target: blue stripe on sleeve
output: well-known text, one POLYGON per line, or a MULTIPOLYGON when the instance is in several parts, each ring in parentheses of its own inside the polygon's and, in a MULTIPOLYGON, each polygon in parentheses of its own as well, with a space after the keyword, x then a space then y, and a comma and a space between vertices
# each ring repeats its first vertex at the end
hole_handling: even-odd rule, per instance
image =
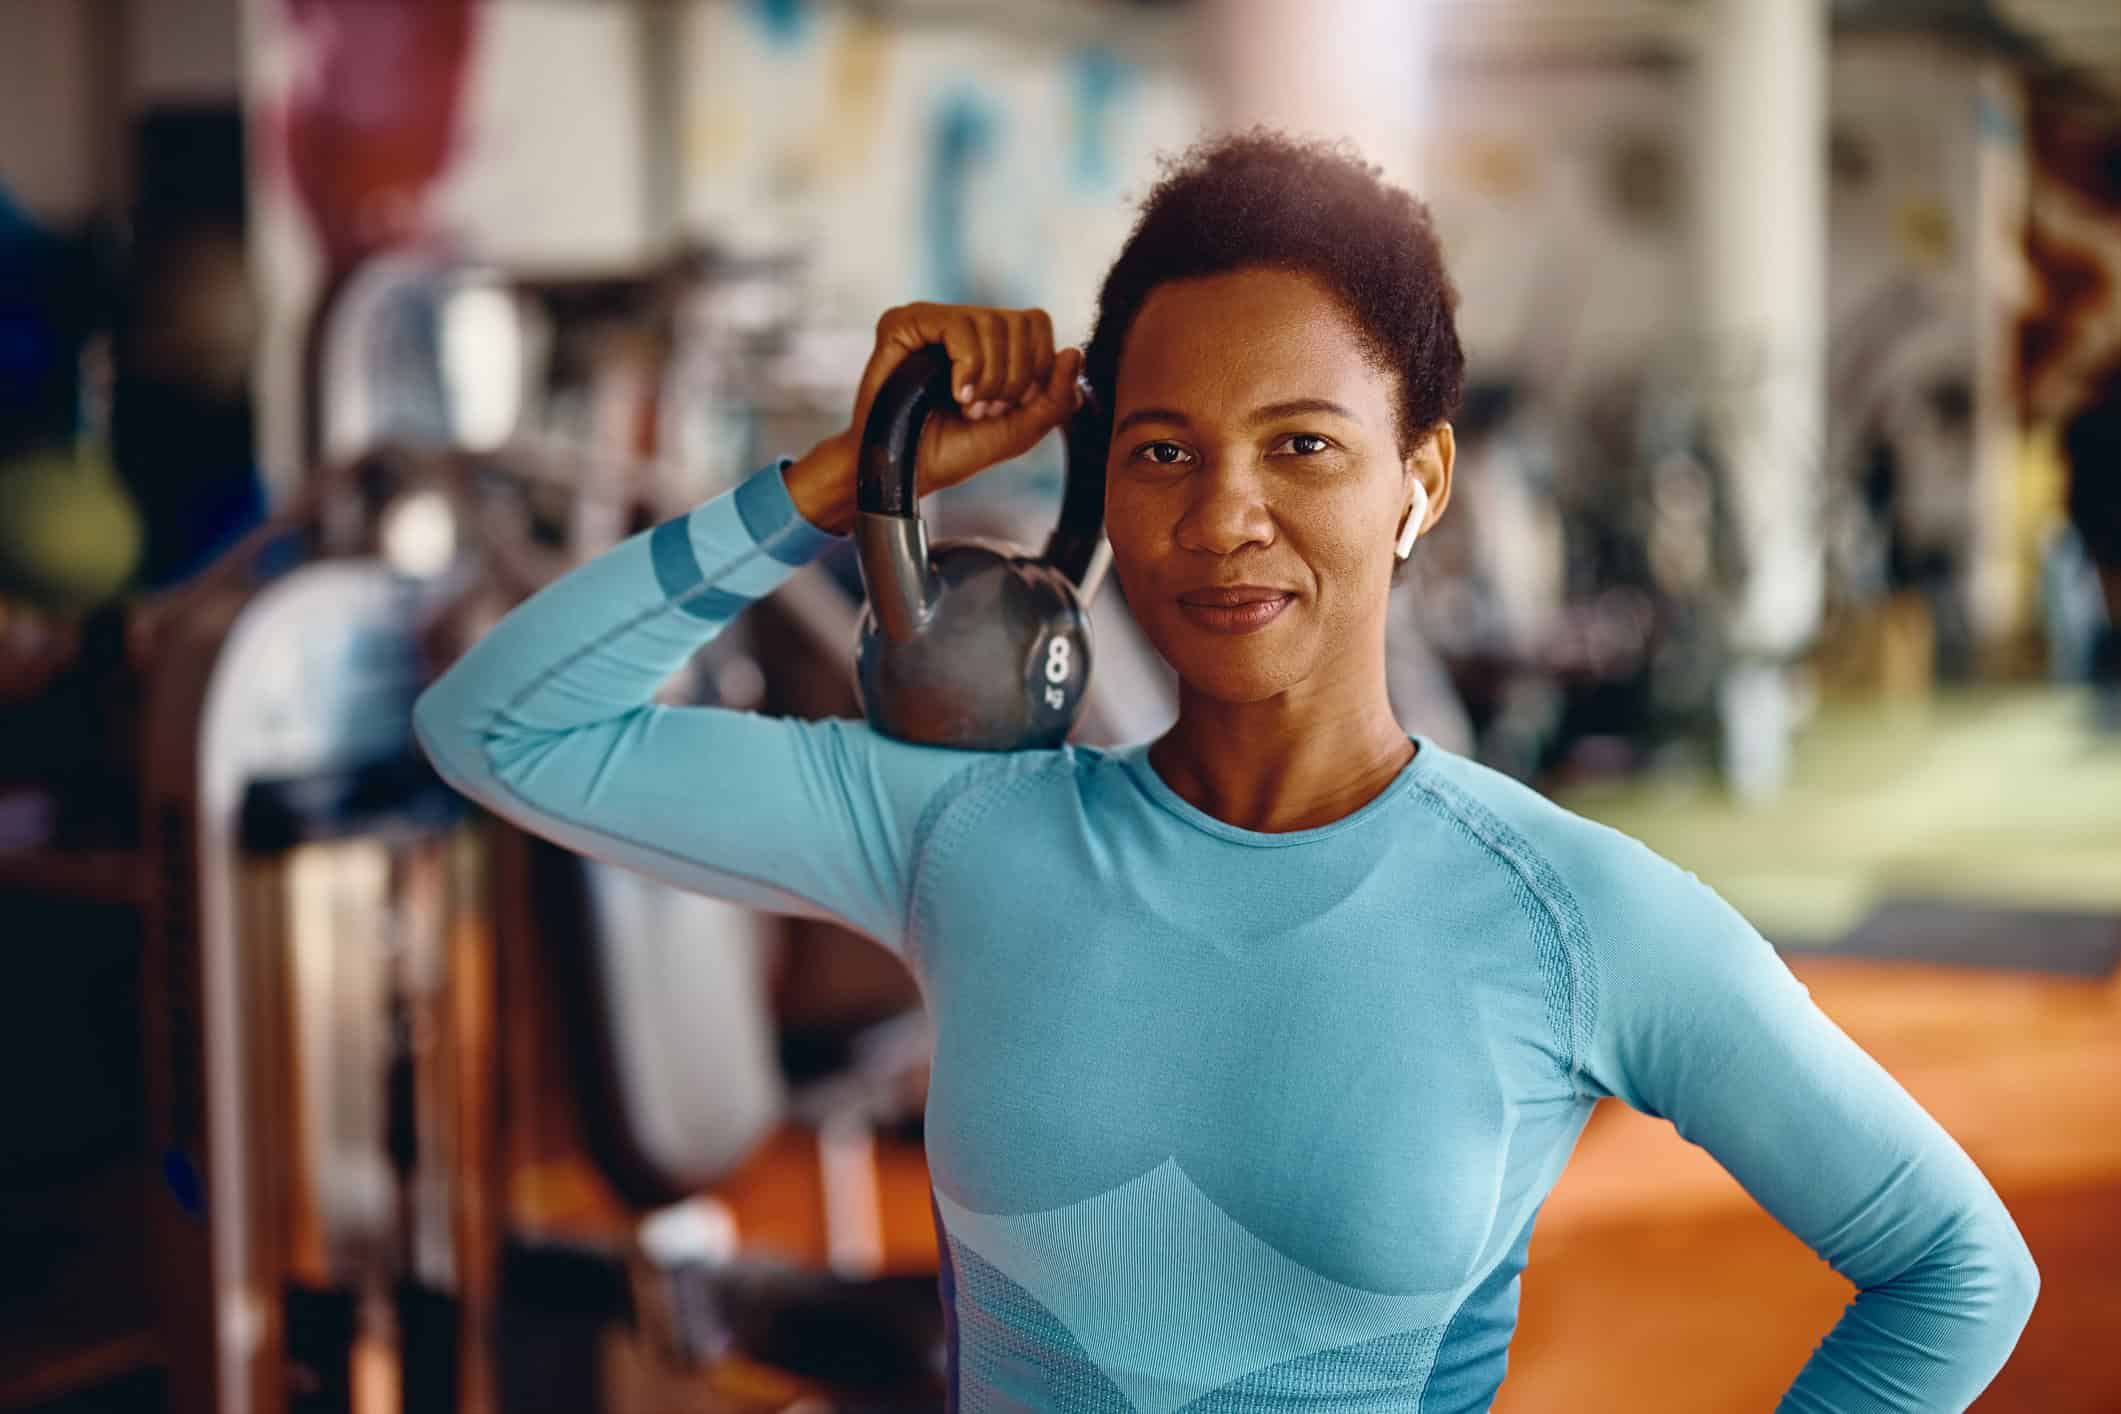
POLYGON ((760 470, 735 489, 735 507, 742 524, 755 543, 771 546, 767 553, 784 564, 799 566, 807 564, 829 546, 849 540, 850 535, 829 532, 804 518, 794 504, 785 483, 785 472, 793 465, 793 458, 782 457, 773 465, 760 470), (770 537, 792 523, 796 528, 774 544, 770 537))
POLYGON ((692 617, 719 623, 732 619, 751 601, 747 596, 717 588, 683 598, 702 583, 704 578, 690 539, 690 512, 665 521, 651 533, 649 544, 657 581, 666 596, 692 617))

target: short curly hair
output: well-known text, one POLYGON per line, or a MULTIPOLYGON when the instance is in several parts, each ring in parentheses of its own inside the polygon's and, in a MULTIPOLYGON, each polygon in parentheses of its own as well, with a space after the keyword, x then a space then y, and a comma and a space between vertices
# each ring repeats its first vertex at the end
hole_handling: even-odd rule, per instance
POLYGON ((1426 204, 1382 178, 1382 169, 1361 159, 1350 142, 1300 139, 1262 126, 1205 140, 1162 162, 1163 174, 1144 201, 1139 217, 1102 285, 1094 330, 1085 350, 1084 373, 1102 408, 1113 409, 1117 372, 1127 334, 1152 290, 1171 281, 1263 267, 1306 273, 1336 295, 1363 333, 1367 351, 1380 367, 1399 375, 1398 434, 1402 453, 1457 412, 1464 388, 1464 357, 1455 325, 1456 294, 1426 204))

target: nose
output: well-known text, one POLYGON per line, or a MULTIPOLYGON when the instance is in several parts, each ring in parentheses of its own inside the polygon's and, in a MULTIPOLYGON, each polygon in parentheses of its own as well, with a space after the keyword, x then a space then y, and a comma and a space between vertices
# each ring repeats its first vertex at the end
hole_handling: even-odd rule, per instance
POLYGON ((1224 557, 1250 544, 1267 545, 1273 540, 1273 523, 1258 470, 1250 459, 1239 456, 1205 458, 1190 479, 1185 507, 1174 533, 1181 548, 1224 557))

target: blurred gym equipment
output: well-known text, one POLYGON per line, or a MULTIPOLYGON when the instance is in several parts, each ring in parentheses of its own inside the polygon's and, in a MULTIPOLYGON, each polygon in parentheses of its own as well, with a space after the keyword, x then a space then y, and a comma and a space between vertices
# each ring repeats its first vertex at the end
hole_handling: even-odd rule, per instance
POLYGON ((171 624, 149 678, 143 727, 143 853, 158 866, 147 937, 153 1130, 168 1193, 151 1211, 173 1407, 253 1410, 349 1408, 382 1355, 399 1369, 397 1408, 454 1408, 456 1323, 450 1189, 458 1120, 449 1069, 454 1031, 439 1015, 451 988, 450 943, 462 943, 476 897, 451 863, 449 794, 413 753, 402 717, 421 680, 414 633, 418 589, 379 562, 308 563, 254 590, 213 595, 171 624))
MULTIPOLYGON (((160 1363, 172 1410, 236 1414, 354 1409, 663 1408, 675 1389, 702 1408, 769 1409, 818 1394, 846 1409, 933 1407, 941 1327, 918 1127, 929 1044, 910 979, 866 939, 696 898, 552 849, 460 806, 409 750, 409 703, 428 676, 499 614, 581 557, 709 495, 747 464, 762 406, 790 430, 844 415, 843 394, 773 397, 740 381, 778 340, 770 264, 713 271, 696 256, 630 275, 514 282, 496 272, 395 255, 353 273, 319 334, 330 458, 292 501, 191 581, 89 618, 47 683, 8 710, 70 714, 69 745, 11 763, 3 883, 138 912, 150 1162, 143 1216, 119 1173, 97 1226, 152 1251, 153 1291, 40 1337, 40 1381, 54 1340, 79 1341, 78 1361, 160 1363), (665 435, 696 455, 662 457, 665 435)), ((846 716, 854 711, 852 557, 781 594, 672 681, 671 700, 846 716)))

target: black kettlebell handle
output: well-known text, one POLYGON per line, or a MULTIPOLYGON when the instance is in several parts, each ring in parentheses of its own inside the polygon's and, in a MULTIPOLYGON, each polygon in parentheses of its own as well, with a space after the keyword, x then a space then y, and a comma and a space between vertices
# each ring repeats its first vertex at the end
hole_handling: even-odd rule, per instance
MULTIPOLYGON (((930 344, 907 355, 880 387, 864 427, 858 461, 857 510, 865 515, 891 517, 906 524, 878 529, 903 547, 900 562, 908 572, 926 569, 926 538, 918 514, 916 455, 923 426, 931 414, 954 403, 950 355, 942 344, 930 344)), ((1099 552, 1103 536, 1105 437, 1094 403, 1089 400, 1065 423, 1065 487, 1059 519, 1040 558, 1067 578, 1085 600, 1095 591, 1093 565, 1101 569, 1099 552)), ((893 640, 899 640, 924 620, 928 594, 926 584, 909 582, 893 585, 909 603, 878 605, 880 618, 893 640)))

